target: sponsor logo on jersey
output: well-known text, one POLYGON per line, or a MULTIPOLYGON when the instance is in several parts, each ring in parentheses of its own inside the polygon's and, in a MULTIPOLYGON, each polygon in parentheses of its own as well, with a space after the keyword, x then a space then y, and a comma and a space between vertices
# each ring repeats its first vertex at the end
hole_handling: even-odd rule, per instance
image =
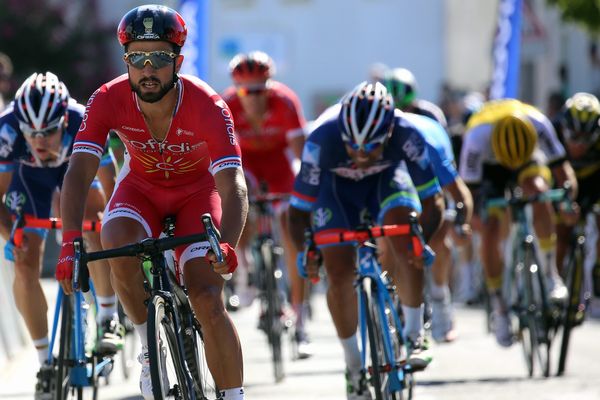
POLYGON ((319 165, 321 146, 315 143, 309 141, 305 143, 302 155, 302 160, 303 162, 315 165, 319 165))
POLYGON ((17 191, 11 191, 6 194, 5 199, 5 204, 10 210, 15 211, 20 207, 21 207, 25 204, 26 200, 26 199, 25 195, 21 192, 17 191))
POLYGON ((128 208, 133 210, 138 213, 141 213, 140 209, 134 205, 130 203, 124 202, 119 202, 115 203, 113 211, 116 211, 116 209, 126 209, 128 208))
POLYGON ((140 128, 136 128, 123 125, 121 127, 122 129, 137 132, 145 132, 145 130, 140 128))
POLYGON ((332 216, 332 212, 330 209, 326 208, 318 208, 313 212, 312 217, 313 226, 319 228, 323 227, 331 220, 332 216))
POLYGON ((233 118, 229 109, 224 101, 220 100, 215 104, 220 107, 222 116, 224 120, 226 127, 227 134, 231 145, 236 145, 237 143, 233 118))
POLYGON ((182 128, 177 128, 176 133, 177 136, 185 135, 186 136, 194 136, 194 132, 188 130, 180 129, 182 128))
POLYGON ((365 169, 360 169, 355 167, 349 166, 344 166, 333 168, 332 171, 339 176, 357 181, 361 180, 366 177, 372 175, 380 173, 386 169, 391 166, 391 162, 384 162, 386 163, 378 164, 374 165, 365 169))
POLYGON ((301 165, 300 176, 301 181, 305 183, 314 186, 319 186, 320 175, 321 169, 315 165, 302 163, 304 164, 301 165))
POLYGON ((140 161, 144 168, 146 173, 152 173, 163 172, 166 179, 170 178, 172 174, 180 175, 189 173, 197 169, 197 164, 204 160, 207 156, 192 160, 188 160, 184 158, 171 155, 159 158, 149 154, 132 154, 136 159, 140 161))
POLYGON ((88 115, 90 107, 98 93, 99 93, 100 89, 97 89, 90 97, 87 102, 85 107, 85 111, 80 126, 79 131, 84 131, 87 127, 87 123, 88 115))
POLYGON ((479 162, 480 154, 476 152, 468 152, 466 158, 466 165, 467 169, 473 171, 473 170, 477 170, 479 162))
POLYGON ((132 147, 144 153, 149 152, 169 152, 179 154, 185 154, 193 151, 206 142, 194 143, 187 142, 175 143, 170 143, 166 140, 161 142, 157 142, 154 138, 150 138, 145 142, 134 140, 129 140, 124 138, 132 147))
POLYGON ((413 133, 412 133, 406 141, 402 146, 407 158, 413 162, 417 163, 421 165, 424 160, 425 156, 425 143, 423 139, 419 136, 413 133))
POLYGON ((14 128, 7 124, 4 124, 0 130, 0 157, 6 158, 12 153, 15 140, 17 136, 17 132, 14 128))

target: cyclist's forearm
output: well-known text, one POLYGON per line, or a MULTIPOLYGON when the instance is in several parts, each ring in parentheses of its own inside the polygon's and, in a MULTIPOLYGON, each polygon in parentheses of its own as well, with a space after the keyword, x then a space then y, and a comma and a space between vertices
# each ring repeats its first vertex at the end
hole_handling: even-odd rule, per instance
POLYGON ((80 230, 84 215, 86 201, 89 189, 98 168, 99 160, 92 155, 80 153, 76 153, 71 158, 67 172, 65 176, 61 191, 60 204, 61 212, 61 216, 63 223, 63 231, 76 230, 80 230))
POLYGON ((576 200, 578 191, 578 184, 575 173, 572 167, 568 161, 565 161, 559 165, 555 166, 552 170, 553 175, 556 181, 558 187, 564 187, 565 183, 569 181, 570 189, 569 197, 576 200))
POLYGON ((290 235, 296 251, 302 251, 304 247, 304 240, 305 242, 304 232, 306 228, 310 228, 310 214, 295 207, 291 206, 289 208, 288 217, 289 221, 288 224, 290 235))
POLYGON ((438 230, 441 224, 444 207, 443 197, 440 193, 422 200, 422 208, 423 210, 419 220, 423 230, 423 234, 426 242, 429 242, 434 233, 438 230))
POLYGON ((464 219, 464 223, 469 224, 471 220, 473 212, 473 198, 469 189, 462 179, 458 178, 455 181, 446 187, 448 191, 451 195, 453 199, 456 203, 461 202, 463 205, 464 219))

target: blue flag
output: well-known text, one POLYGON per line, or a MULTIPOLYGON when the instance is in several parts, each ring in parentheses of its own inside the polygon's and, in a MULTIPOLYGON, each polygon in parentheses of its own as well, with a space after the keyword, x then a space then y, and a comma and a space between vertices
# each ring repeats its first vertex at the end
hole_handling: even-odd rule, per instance
POLYGON ((514 98, 518 97, 519 79, 520 55, 521 33, 522 5, 522 0, 500 0, 498 11, 498 22, 496 35, 494 40, 493 53, 494 65, 492 82, 490 92, 490 99, 507 98, 514 98))
POLYGON ((181 0, 178 9, 186 23, 188 34, 186 42, 181 52, 185 57, 181 72, 197 76, 204 80, 208 80, 209 68, 209 40, 210 0, 181 0))

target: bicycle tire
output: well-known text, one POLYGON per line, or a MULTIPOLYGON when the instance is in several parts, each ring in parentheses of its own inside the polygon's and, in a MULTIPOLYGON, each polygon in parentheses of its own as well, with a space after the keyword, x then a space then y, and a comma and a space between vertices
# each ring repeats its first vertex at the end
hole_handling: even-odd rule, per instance
POLYGON ((519 321, 521 340, 529 376, 532 377, 535 371, 536 359, 543 376, 547 377, 549 374, 550 360, 550 349, 551 339, 548 332, 546 320, 548 314, 547 305, 544 299, 545 293, 543 278, 540 273, 539 263, 535 260, 534 249, 529 242, 524 250, 523 263, 521 274, 523 281, 519 321))
POLYGON ((567 277, 566 281, 569 295, 567 303, 564 308, 562 324, 562 334, 557 373, 558 376, 562 376, 565 372, 571 333, 572 329, 576 326, 576 320, 579 313, 584 311, 580 310, 581 298, 581 292, 583 283, 584 265, 584 250, 583 243, 578 242, 572 250, 572 255, 567 266, 567 277))
POLYGON ((402 368, 403 364, 400 358, 402 350, 401 328, 395 326, 395 320, 391 314, 392 310, 387 305, 384 314, 388 317, 383 319, 379 305, 379 300, 375 293, 377 289, 376 285, 373 281, 370 291, 364 290, 364 285, 361 291, 365 311, 371 365, 366 368, 372 380, 372 386, 376 400, 396 400, 411 399, 414 382, 412 375, 408 377, 402 382, 406 390, 400 390, 392 392, 389 386, 390 368, 402 368), (393 351, 396 358, 393 366, 387 360, 383 338, 383 329, 387 329, 391 342, 393 351))
POLYGON ((274 251, 272 239, 262 241, 260 248, 261 260, 264 273, 265 296, 266 298, 267 335, 269 344, 271 348, 271 353, 273 365, 273 372, 276 383, 282 381, 285 376, 283 363, 282 344, 282 337, 284 328, 281 318, 283 313, 280 295, 279 292, 277 279, 275 275, 277 256, 274 251))
POLYGON ((71 297, 63 294, 62 298, 60 334, 58 355, 56 363, 56 382, 55 380, 56 399, 63 400, 67 398, 69 391, 71 387, 69 374, 71 367, 70 358, 72 346, 72 333, 73 323, 72 319, 73 311, 71 297))
POLYGON ((188 400, 193 398, 190 392, 188 382, 189 375, 185 365, 183 357, 180 352, 179 343, 174 325, 172 312, 161 296, 154 296, 148 304, 148 350, 153 394, 155 400, 161 400, 168 397, 178 399, 188 400), (165 353, 163 365, 161 353, 165 353))

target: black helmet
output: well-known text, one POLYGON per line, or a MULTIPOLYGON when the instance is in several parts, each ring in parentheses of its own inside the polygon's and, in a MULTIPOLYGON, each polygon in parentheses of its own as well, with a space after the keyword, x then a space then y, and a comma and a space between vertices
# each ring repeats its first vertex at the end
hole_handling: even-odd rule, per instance
POLYGON ((119 23, 118 30, 118 39, 120 44, 124 46, 133 41, 141 40, 162 41, 166 41, 171 43, 178 47, 183 47, 187 36, 187 30, 185 22, 179 13, 168 7, 160 5, 144 5, 135 8, 126 13, 119 23))

